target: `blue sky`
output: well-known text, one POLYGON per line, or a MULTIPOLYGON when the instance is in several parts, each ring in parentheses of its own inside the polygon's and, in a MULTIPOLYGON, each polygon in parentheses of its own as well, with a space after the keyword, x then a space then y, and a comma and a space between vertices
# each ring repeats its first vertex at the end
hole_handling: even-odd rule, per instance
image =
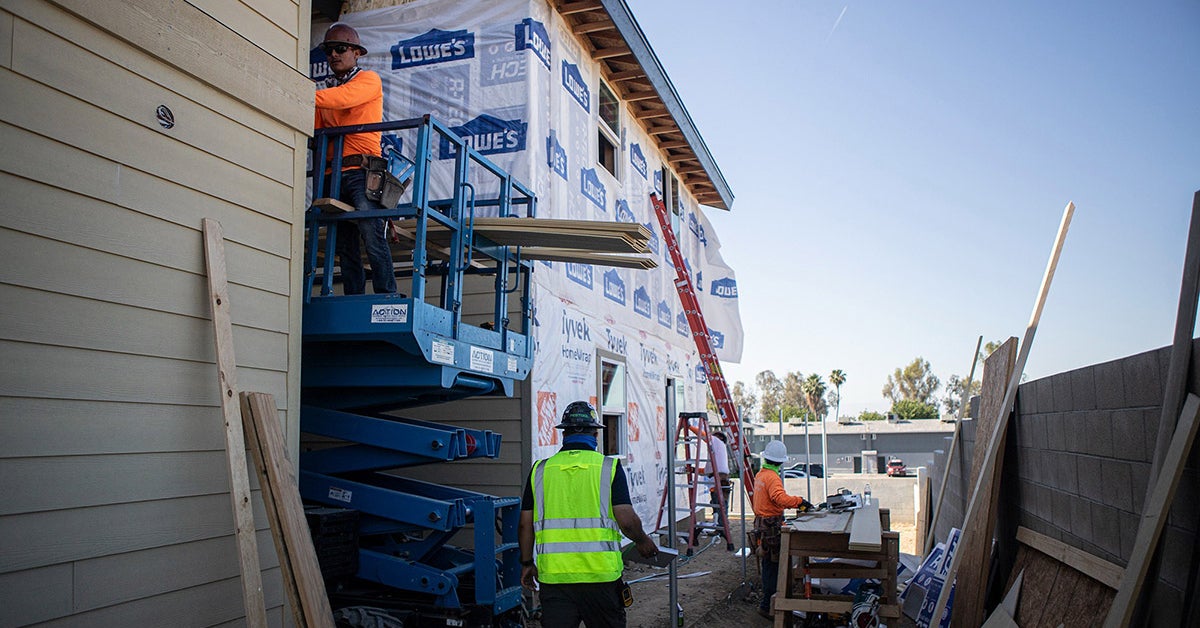
POLYGON ((922 355, 941 379, 968 371, 976 338, 1023 337, 1064 207, 1071 200, 1078 206, 1025 372, 1035 378, 1168 345, 1172 337, 1192 195, 1200 186, 1200 2, 1046 2, 806 1, 747 2, 627 0, 737 197, 732 212, 709 210, 727 261, 737 272, 746 345, 742 363, 725 365, 729 379, 750 382, 760 370, 847 373, 841 413, 888 407, 879 392, 890 371, 922 355))

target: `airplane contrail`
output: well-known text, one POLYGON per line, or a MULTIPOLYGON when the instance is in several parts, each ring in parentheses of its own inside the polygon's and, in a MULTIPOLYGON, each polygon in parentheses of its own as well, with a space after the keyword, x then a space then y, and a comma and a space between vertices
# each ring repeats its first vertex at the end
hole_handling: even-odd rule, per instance
POLYGON ((832 27, 827 36, 826 41, 827 43, 839 25, 846 12, 848 8, 848 5, 845 5, 842 10, 832 27))

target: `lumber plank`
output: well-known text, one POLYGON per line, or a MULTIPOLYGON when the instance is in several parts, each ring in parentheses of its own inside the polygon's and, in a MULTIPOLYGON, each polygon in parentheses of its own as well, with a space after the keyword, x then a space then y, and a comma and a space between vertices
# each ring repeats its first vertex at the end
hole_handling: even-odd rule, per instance
MULTIPOLYGON (((649 245, 650 233, 643 224, 616 222, 521 218, 475 218, 473 228, 475 235, 483 237, 500 246, 539 246, 584 249, 600 252, 642 254, 650 252, 649 245)), ((449 229, 439 223, 430 221, 427 228, 427 236, 430 242, 445 245, 449 242, 449 229)), ((397 228, 416 234, 415 220, 395 221, 397 228)))
MULTIPOLYGON (((969 478, 970 486, 982 480, 983 492, 980 496, 979 514, 963 522, 964 536, 958 551, 965 553, 963 567, 958 574, 958 592, 955 596, 955 614, 965 613, 964 617, 974 618, 977 623, 983 619, 984 594, 986 590, 999 494, 1000 465, 993 465, 991 474, 983 478, 983 458, 977 453, 972 460, 969 478)), ((1017 353, 1017 338, 1011 337, 985 359, 981 390, 980 415, 976 420, 976 452, 981 452, 989 443, 982 438, 997 433, 1000 441, 989 445, 995 449, 995 460, 1003 460, 1007 430, 995 432, 1008 386, 1013 376, 1014 361, 1017 353)))
MULTIPOLYGON (((1046 300, 1073 215, 1075 207, 1070 201, 1064 211, 1024 338, 1020 345, 1019 353, 998 418, 983 453, 982 471, 976 483, 963 522, 969 522, 980 515, 982 499, 990 504, 994 496, 993 485, 984 486, 984 480, 993 477, 993 467, 997 465, 997 452, 1008 423, 1009 414, 1014 404, 1020 381, 1046 300)), ((983 586, 978 586, 967 592, 965 586, 943 587, 934 608, 933 617, 941 617, 948 603, 950 588, 957 588, 956 600, 969 596, 979 601, 968 605, 956 604, 953 620, 954 625, 979 625, 981 617, 969 619, 959 615, 958 610, 969 607, 977 610, 982 608, 983 586)), ((954 582, 965 551, 955 551, 944 581, 954 582)), ((970 532, 964 528, 963 544, 969 540, 970 532)), ((988 438, 984 432, 977 432, 979 439, 988 438)))
POLYGON ((584 263, 606 266, 640 269, 651 269, 657 267, 657 261, 652 258, 612 253, 605 253, 574 249, 547 247, 521 247, 521 258, 528 260, 555 261, 563 262, 584 263))
POLYGON ((1153 552, 1158 542, 1165 524, 1167 512, 1174 497, 1184 470, 1184 466, 1195 440, 1200 412, 1200 398, 1189 392, 1162 464, 1160 476, 1154 481, 1154 489, 1144 509, 1131 555, 1121 579, 1117 594, 1104 624, 1106 628, 1130 625, 1137 598, 1145 584, 1146 575, 1153 552))
POLYGON ((1114 589, 1118 587, 1124 568, 1050 537, 1022 526, 1017 529, 1017 540, 1023 544, 1047 555, 1114 589))
POLYGON ((286 455, 286 442, 279 422, 274 398, 271 394, 242 392, 241 400, 246 433, 256 465, 273 538, 296 625, 308 627, 333 628, 332 614, 321 573, 304 514, 294 470, 286 455))
POLYGON ((241 413, 238 398, 236 362, 234 357, 230 304, 227 281, 223 232, 219 222, 206 218, 202 222, 205 242, 205 255, 217 361, 217 370, 222 412, 224 418, 226 453, 230 476, 230 495, 232 503, 247 625, 253 628, 267 627, 265 605, 252 509, 241 413))
POLYGON ((334 198, 326 197, 313 200, 312 206, 323 213, 338 214, 355 211, 354 207, 344 202, 334 198))
POLYGON ((849 549, 856 551, 878 551, 882 548, 881 523, 878 502, 874 501, 870 504, 862 506, 854 511, 850 521, 849 549))

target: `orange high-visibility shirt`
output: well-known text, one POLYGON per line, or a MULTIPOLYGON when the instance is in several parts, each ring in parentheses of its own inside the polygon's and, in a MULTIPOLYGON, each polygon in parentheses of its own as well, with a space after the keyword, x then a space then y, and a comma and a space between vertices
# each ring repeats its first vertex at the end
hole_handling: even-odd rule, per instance
MULTIPOLYGON (((383 104, 382 83, 378 74, 368 70, 360 70, 353 78, 343 85, 317 90, 315 94, 315 116, 314 127, 318 129, 333 127, 377 123, 383 120, 383 104)), ((381 156, 380 144, 381 132, 369 132, 346 135, 342 155, 361 154, 381 156)))
POLYGON ((782 480, 777 472, 767 469, 762 469, 754 477, 755 485, 752 504, 754 515, 762 517, 781 516, 785 508, 798 508, 803 501, 802 497, 789 495, 784 488, 782 480))

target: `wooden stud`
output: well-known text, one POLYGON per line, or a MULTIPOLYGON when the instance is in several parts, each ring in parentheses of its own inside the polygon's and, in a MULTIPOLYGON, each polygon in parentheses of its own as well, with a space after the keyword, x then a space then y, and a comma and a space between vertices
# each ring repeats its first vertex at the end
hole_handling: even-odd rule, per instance
POLYGON ((582 22, 571 26, 571 29, 574 34, 579 35, 603 31, 616 30, 616 25, 610 20, 601 19, 596 21, 588 22, 582 22))
POLYGON ((1119 566, 1055 539, 1022 526, 1017 529, 1017 541, 1047 555, 1114 589, 1118 588, 1124 569, 1119 566))
POLYGON ((640 68, 617 72, 613 72, 606 77, 610 83, 617 83, 647 78, 645 70, 640 68))
POLYGON ((615 58, 627 56, 632 54, 627 45, 619 45, 617 46, 596 49, 591 54, 592 58, 598 61, 615 58))
POLYGON ((673 140, 659 143, 659 148, 663 150, 669 150, 673 149, 686 148, 690 147, 690 142, 683 140, 673 140))
POLYGON ((279 422, 274 398, 271 394, 242 392, 240 396, 247 442, 255 462, 275 546, 296 625, 311 628, 333 628, 333 618, 323 579, 304 513, 293 468, 286 455, 286 442, 279 422))
POLYGON ((582 0, 573 2, 565 2, 558 5, 557 10, 561 15, 566 16, 595 11, 603 9, 603 4, 598 0, 582 0))
POLYGON ((323 213, 336 214, 345 213, 355 211, 354 207, 344 202, 337 199, 325 197, 313 200, 312 206, 323 213))
POLYGON ((1160 476, 1153 483, 1153 490, 1143 512, 1130 558, 1123 573, 1117 593, 1104 624, 1105 628, 1125 627, 1130 625, 1137 599, 1145 583, 1146 575, 1151 558, 1163 529, 1171 502, 1175 496, 1184 468, 1196 436, 1200 409, 1200 398, 1193 394, 1188 394, 1164 459, 1160 476))
POLYGON ((659 98, 658 92, 652 89, 651 90, 635 91, 627 91, 622 98, 628 102, 637 102, 645 100, 655 99, 659 98))
MULTIPOLYGON (((964 521, 970 521, 979 512, 981 496, 985 489, 983 483, 985 478, 990 478, 996 462, 996 450, 1007 427, 1009 415, 1013 406, 1020 381, 1020 375, 1024 369, 1032 343, 1073 215, 1075 207, 1073 203, 1068 203, 1063 214, 1050 258, 1047 265, 1031 317, 1008 388, 995 428, 987 441, 982 464, 983 471, 976 482, 964 521)), ((951 586, 944 586, 934 607, 933 617, 941 617, 947 605, 951 586)), ((964 551, 955 551, 944 582, 954 582, 964 551)), ((960 544, 964 547, 969 535, 965 530, 960 544)), ((966 595, 962 587, 957 596, 966 595)), ((992 486, 988 486, 989 500, 992 486)), ((977 440, 977 444, 983 444, 983 440, 977 440)), ((976 439, 986 436, 981 434, 976 439)))
POLYGON ((256 542, 241 412, 238 397, 236 365, 234 351, 223 233, 220 222, 206 217, 202 222, 209 298, 212 311, 221 407, 223 413, 227 460, 230 474, 230 488, 247 626, 254 628, 267 627, 265 604, 256 542))

